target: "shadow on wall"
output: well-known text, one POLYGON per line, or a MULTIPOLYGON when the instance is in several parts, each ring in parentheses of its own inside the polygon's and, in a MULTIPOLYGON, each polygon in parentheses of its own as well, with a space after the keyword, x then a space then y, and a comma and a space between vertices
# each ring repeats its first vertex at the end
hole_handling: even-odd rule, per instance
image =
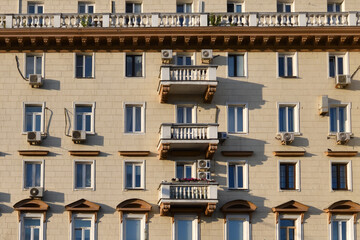
POLYGON ((44 79, 43 84, 43 86, 38 90, 42 89, 47 90, 55 90, 59 91, 60 89, 60 82, 59 80, 49 79, 44 79))
POLYGON ((101 222, 101 218, 106 214, 113 214, 116 210, 116 209, 108 205, 100 203, 94 202, 95 203, 101 206, 101 207, 98 213, 98 220, 99 224, 101 222))

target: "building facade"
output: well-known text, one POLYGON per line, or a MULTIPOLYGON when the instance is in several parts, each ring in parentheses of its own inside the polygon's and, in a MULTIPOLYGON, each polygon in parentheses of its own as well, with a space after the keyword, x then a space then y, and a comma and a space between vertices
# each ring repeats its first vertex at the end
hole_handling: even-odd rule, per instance
POLYGON ((135 240, 240 240, 244 239, 263 240, 317 239, 356 240, 359 233, 360 187, 358 147, 360 131, 360 53, 360 5, 358 0, 330 1, 215 1, 211 0, 199 1, 118 1, 0 0, 0 143, 0 239, 40 240, 49 239, 103 240, 108 239, 135 240))

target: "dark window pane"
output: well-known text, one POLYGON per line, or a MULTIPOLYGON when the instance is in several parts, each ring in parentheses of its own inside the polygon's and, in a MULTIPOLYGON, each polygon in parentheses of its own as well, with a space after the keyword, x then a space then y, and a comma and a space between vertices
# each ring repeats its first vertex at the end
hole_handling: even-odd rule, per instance
POLYGON ((294 189, 295 187, 295 166, 293 165, 289 165, 288 168, 288 186, 289 184, 288 188, 290 189, 294 189))
POLYGON ((333 12, 333 4, 328 4, 327 7, 327 12, 333 12))
POLYGON ((337 132, 337 121, 336 108, 330 108, 330 132, 337 132))
POLYGON ((237 13, 241 13, 242 11, 242 5, 236 5, 235 8, 235 12, 237 13))
POLYGON ((277 5, 277 12, 279 13, 283 12, 283 4, 279 3, 277 5))
POLYGON ((237 170, 238 176, 237 175, 238 186, 236 187, 240 188, 243 188, 243 166, 237 166, 237 170))
POLYGON ((38 6, 38 13, 41 14, 43 13, 43 6, 38 6))
POLYGON ((294 108, 292 107, 288 107, 288 132, 294 132, 294 108))
POLYGON ((31 187, 35 186, 33 185, 32 176, 32 170, 33 164, 26 164, 26 187, 31 187))
POLYGON ((243 108, 241 107, 237 107, 237 132, 243 132, 243 108))
POLYGON ((177 13, 184 13, 184 5, 182 4, 178 4, 176 10, 177 13))
POLYGON ((235 108, 233 107, 228 107, 228 131, 231 132, 235 132, 235 108))
POLYGON ((227 12, 230 13, 234 12, 234 4, 230 3, 228 3, 227 6, 227 12))
POLYGON ((343 58, 341 57, 339 57, 337 58, 338 62, 337 66, 338 68, 338 73, 337 71, 338 75, 343 75, 344 74, 343 71, 343 58))
POLYGON ((28 79, 29 75, 30 74, 34 74, 34 56, 26 56, 26 76, 28 79))
POLYGON ((184 108, 186 109, 186 123, 192 123, 192 109, 193 108, 189 107, 184 108))
POLYGON ((133 107, 129 106, 127 107, 126 108, 126 132, 132 132, 133 130, 133 107))
POLYGON ((182 107, 178 107, 177 110, 177 123, 184 123, 184 108, 182 107))
POLYGON ((79 105, 81 106, 76 106, 76 112, 79 113, 91 113, 92 111, 92 107, 90 106, 83 106, 79 105))
POLYGON ((41 115, 35 115, 35 131, 41 131, 41 115))
POLYGON ((229 188, 234 188, 235 186, 235 166, 233 165, 229 165, 228 177, 229 179, 229 188))
POLYGON ((135 76, 137 77, 141 77, 142 75, 142 56, 135 56, 135 76))
POLYGON ((229 77, 234 77, 235 75, 235 56, 231 55, 233 56, 229 56, 228 59, 228 73, 229 77))
POLYGON ((346 227, 346 223, 347 222, 343 221, 341 223, 341 230, 342 240, 347 240, 347 234, 346 227))
POLYGON ((185 171, 186 171, 185 174, 186 179, 187 178, 191 178, 192 173, 191 175, 192 171, 192 170, 190 166, 186 166, 185 171))
POLYGON ((337 108, 339 109, 339 132, 345 132, 345 127, 346 115, 346 111, 345 107, 341 107, 337 108))
POLYGON ((88 13, 94 13, 94 7, 92 6, 88 6, 88 13))
POLYGON ((86 126, 85 127, 85 131, 91 131, 91 116, 90 115, 86 115, 85 118, 85 122, 86 126))
POLYGON ((38 56, 36 58, 36 74, 42 74, 42 57, 38 56))
POLYGON ((76 55, 76 77, 79 78, 83 77, 83 55, 76 55))
POLYGON ((179 178, 184 178, 184 165, 177 165, 176 170, 176 177, 179 178))
POLYGON ((278 59, 278 64, 279 70, 278 68, 279 75, 280 77, 285 76, 285 71, 284 67, 285 61, 284 57, 280 56, 278 59))
POLYGON ((127 188, 131 188, 133 184, 132 183, 132 164, 127 164, 126 167, 126 186, 127 188))
POLYGON ((28 8, 28 13, 32 14, 35 13, 35 5, 29 5, 28 8))
POLYGON ((279 131, 281 132, 285 132, 286 130, 286 107, 280 107, 279 110, 279 131))
POLYGON ((90 78, 88 77, 92 77, 92 56, 85 56, 85 77, 90 78))
POLYGON ((133 57, 131 56, 126 56, 126 76, 128 77, 132 77, 133 75, 133 57))
POLYGON ((133 4, 131 3, 126 3, 126 13, 133 13, 133 4))
POLYGON ((81 188, 79 187, 84 187, 83 182, 83 173, 84 175, 83 170, 83 164, 76 164, 76 187, 81 188))
POLYGON ((329 76, 331 77, 335 77, 335 58, 334 56, 330 56, 329 59, 329 76))
POLYGON ((287 5, 289 4, 285 5, 285 12, 291 12, 291 5, 287 5))
POLYGON ((280 165, 280 188, 282 189, 286 189, 286 165, 280 165))
POLYGON ((339 228, 338 230, 339 226, 339 222, 337 221, 333 221, 332 224, 332 239, 335 240, 339 240, 339 230, 338 232, 339 228))
MULTIPOLYGON (((336 12, 340 12, 340 4, 336 4, 335 7, 336 12)), ((344 240, 344 239, 343 238, 343 240, 344 240)))
POLYGON ((336 189, 338 188, 337 183, 337 167, 338 166, 334 165, 332 167, 332 189, 336 189))
POLYGON ((141 167, 139 166, 135 166, 135 187, 141 187, 141 167))
POLYGON ((136 132, 140 132, 141 130, 141 107, 135 107, 135 130, 136 132))
POLYGON ((280 227, 284 227, 295 226, 295 220, 287 219, 281 219, 280 222, 280 227))
POLYGON ((292 59, 293 61, 292 57, 288 57, 287 60, 287 76, 293 76, 293 63, 292 59))

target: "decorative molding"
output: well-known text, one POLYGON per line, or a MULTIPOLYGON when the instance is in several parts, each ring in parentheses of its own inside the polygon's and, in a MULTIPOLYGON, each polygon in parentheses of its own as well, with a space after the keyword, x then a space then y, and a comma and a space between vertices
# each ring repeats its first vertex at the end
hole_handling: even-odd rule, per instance
POLYGON ((160 216, 164 216, 168 215, 170 211, 170 207, 171 207, 169 203, 161 203, 160 206, 160 216))
POLYGON ((250 220, 251 223, 251 215, 257 208, 257 206, 251 202, 250 201, 242 200, 236 200, 225 203, 220 210, 222 211, 224 215, 224 220, 226 224, 226 216, 227 214, 238 213, 245 213, 249 214, 250 220))
POLYGON ((43 150, 19 150, 18 149, 19 155, 24 156, 47 156, 49 153, 49 151, 43 150))
POLYGON ((207 89, 204 96, 204 102, 207 103, 211 103, 211 102, 216 91, 216 86, 209 85, 207 88, 207 89))
POLYGON ((328 213, 328 222, 330 225, 331 221, 332 214, 343 214, 354 215, 354 224, 356 224, 357 219, 357 215, 360 211, 360 205, 350 200, 342 200, 332 204, 327 208, 323 210, 326 213, 328 213))
POLYGON ((275 151, 273 152, 274 156, 285 157, 301 157, 305 155, 306 151, 275 151))
POLYGON ((230 157, 247 157, 252 156, 254 152, 252 151, 221 151, 221 153, 223 156, 230 157))
POLYGON ((212 158, 214 155, 217 149, 217 144, 209 144, 209 145, 206 152, 206 159, 212 159, 212 158))
POLYGON ((46 220, 46 213, 49 208, 49 207, 46 203, 39 199, 35 199, 29 198, 31 199, 25 199, 18 202, 13 206, 14 210, 18 211, 18 221, 20 222, 21 213, 24 212, 38 212, 43 213, 44 217, 44 223, 46 220))
POLYGON ((170 144, 163 144, 165 143, 161 144, 159 151, 159 158, 160 160, 164 160, 167 159, 168 153, 170 149, 170 144))
POLYGON ((167 103, 170 90, 170 86, 168 85, 161 85, 159 93, 160 97, 160 103, 167 103))
POLYGON ((101 151, 93 150, 70 150, 69 153, 71 156, 99 156, 100 152, 101 151))
POLYGON ((211 216, 212 214, 216 209, 216 204, 214 203, 208 203, 206 208, 205 211, 205 215, 207 216, 211 216))
POLYGON ((331 157, 353 157, 357 155, 358 153, 358 151, 325 151, 325 155, 331 157))
POLYGON ((308 211, 309 207, 296 201, 292 200, 278 206, 272 208, 272 210, 276 215, 276 223, 278 223, 279 219, 279 214, 284 213, 294 213, 301 214, 301 221, 303 222, 304 217, 304 213, 308 211))
POLYGON ((116 210, 119 211, 120 215, 120 219, 122 223, 123 219, 123 212, 129 212, 134 213, 138 212, 145 213, 146 217, 146 222, 148 222, 148 214, 151 210, 152 208, 150 204, 143 200, 139 199, 131 199, 121 202, 116 208, 116 210))
POLYGON ((150 152, 151 151, 119 151, 120 156, 149 156, 150 152))
POLYGON ((73 212, 87 212, 94 213, 95 215, 95 222, 97 222, 97 212, 99 211, 100 207, 99 205, 91 202, 85 199, 81 199, 77 201, 76 201, 65 206, 66 211, 70 212, 69 213, 69 221, 71 222, 73 212))

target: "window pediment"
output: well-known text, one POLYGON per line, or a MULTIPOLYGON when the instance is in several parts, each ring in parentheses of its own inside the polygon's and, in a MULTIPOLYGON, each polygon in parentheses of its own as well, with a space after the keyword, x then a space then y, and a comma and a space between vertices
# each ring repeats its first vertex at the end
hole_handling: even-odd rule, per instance
POLYGON ((68 211, 81 212, 98 212, 100 208, 100 206, 85 199, 81 199, 77 201, 76 201, 65 206, 65 209, 68 211))
POLYGON ((301 216, 301 222, 303 222, 304 217, 304 213, 308 211, 309 207, 303 204, 293 200, 292 200, 278 206, 272 208, 272 210, 276 215, 276 223, 278 223, 279 218, 279 214, 284 213, 291 213, 300 214, 301 216))
POLYGON ((127 213, 131 212, 136 213, 140 212, 141 213, 145 213, 146 217, 146 222, 148 222, 148 213, 151 211, 152 207, 149 203, 143 200, 139 199, 129 199, 127 200, 126 200, 117 205, 116 210, 119 211, 120 215, 120 221, 123 222, 123 212, 127 212, 127 213))
POLYGON ((323 210, 326 213, 328 213, 328 221, 330 225, 332 214, 345 214, 354 215, 354 221, 356 224, 357 215, 360 211, 360 205, 350 200, 342 200, 332 204, 327 208, 323 210))
POLYGON ((25 199, 18 202, 13 206, 14 210, 18 211, 18 220, 20 223, 21 217, 21 213, 26 212, 39 212, 43 214, 44 216, 44 222, 46 219, 46 213, 49 208, 48 204, 39 199, 33 199, 29 198, 31 199, 25 199))

